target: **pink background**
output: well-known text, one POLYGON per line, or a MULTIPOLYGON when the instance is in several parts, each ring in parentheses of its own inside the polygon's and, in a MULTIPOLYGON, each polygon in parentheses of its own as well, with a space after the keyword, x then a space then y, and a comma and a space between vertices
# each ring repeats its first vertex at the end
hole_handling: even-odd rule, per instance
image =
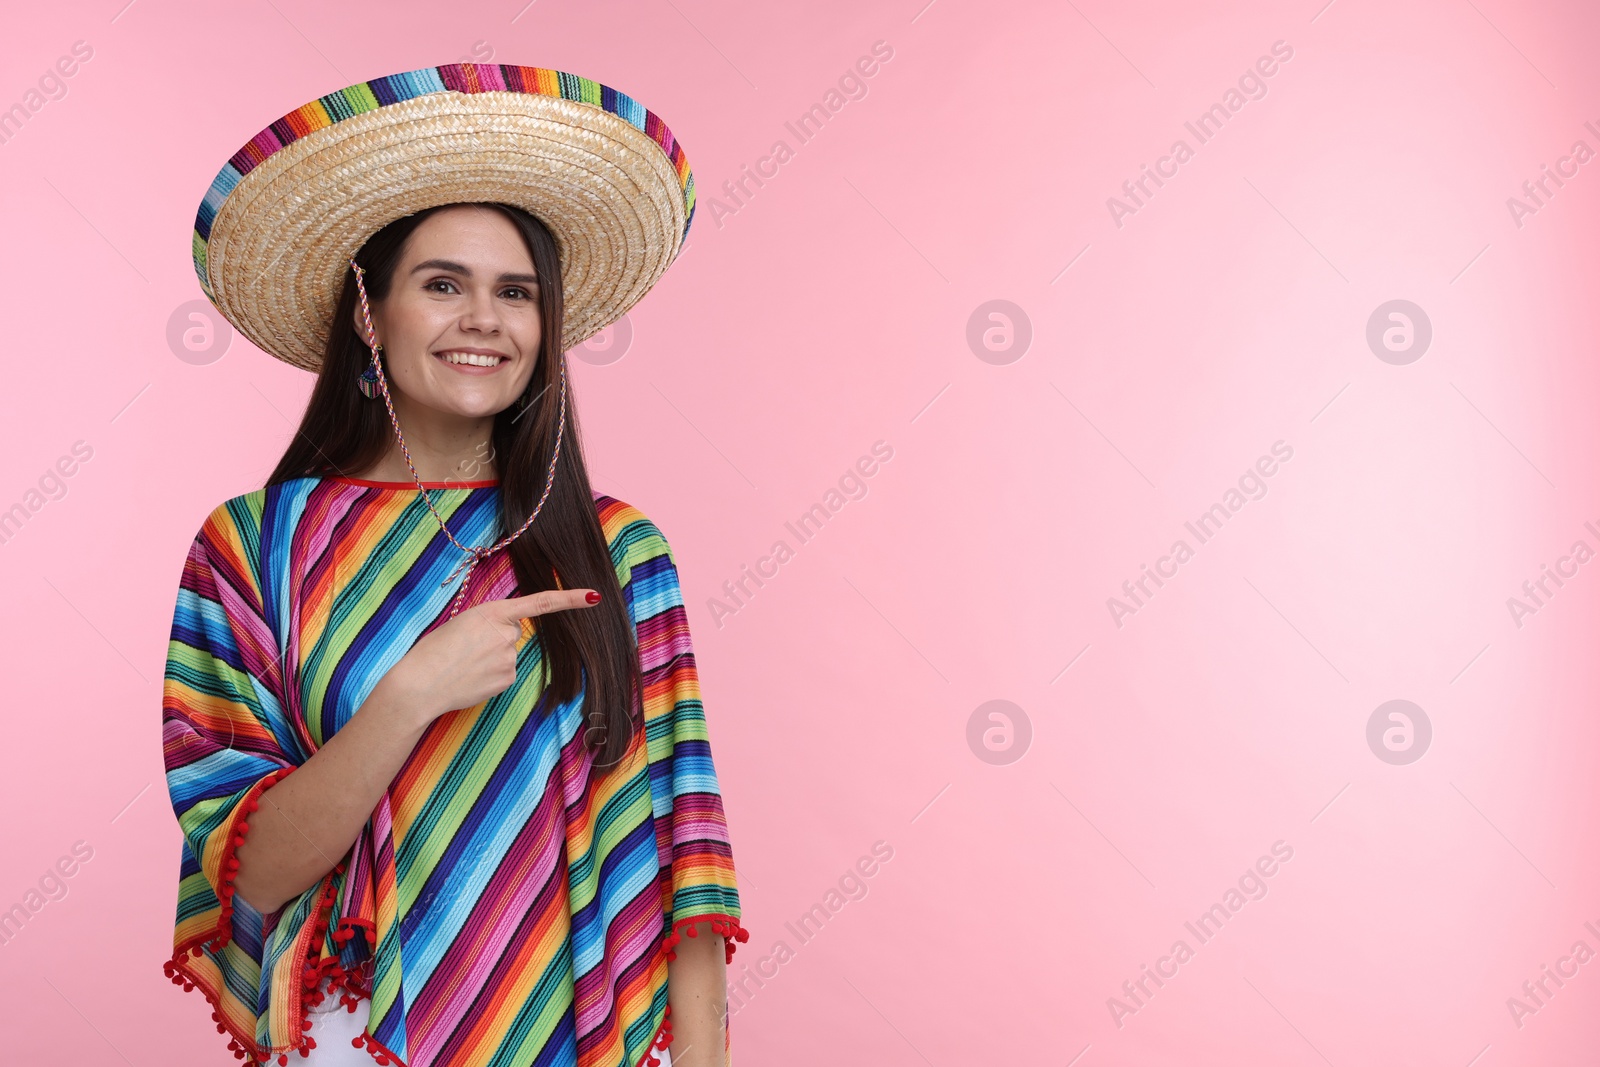
POLYGON ((701 195, 687 253, 629 317, 634 337, 620 361, 573 360, 595 482, 658 520, 680 558, 751 938, 737 955, 733 1044, 741 1063, 1054 1064, 1552 1065, 1590 1063, 1600 1034, 1600 962, 1590 960, 1518 1018, 1506 1002, 1581 941, 1600 952, 1594 702, 1600 563, 1588 562, 1518 625, 1506 602, 1581 539, 1600 550, 1595 347, 1600 161, 1590 161, 1519 225, 1506 202, 1600 126, 1596 9, 1580 2, 1119 3, 742 5, 725 2, 229 3, 35 4, 0 37, 0 106, 9 106, 80 39, 94 53, 0 150, 7 341, 0 507, 41 505, 0 549, 6 599, 7 743, 0 751, 0 908, 19 902, 78 840, 94 852, 0 952, 4 1060, 28 1064, 230 1062, 202 999, 165 981, 180 839, 165 792, 158 735, 160 675, 187 540, 216 502, 258 487, 283 449, 312 381, 237 338, 214 363, 184 361, 167 342, 168 318, 201 295, 189 259, 194 210, 218 167, 249 136, 296 105, 361 79, 465 58, 553 67, 620 87, 663 116, 684 143, 701 195), (1364 336, 1369 315, 1395 298, 1425 310, 1433 342, 1414 363, 1380 361, 1364 336), (1415 702, 1433 725, 1423 758, 1394 766, 1367 746, 1368 717, 1394 698, 1415 702), (1294 453, 1205 545, 1184 529, 1280 440, 1294 453), (1294 53, 1207 144, 1185 129, 1280 40, 1294 53), (807 144, 786 129, 881 39, 894 53, 807 144), (785 530, 881 440, 893 455, 806 545, 785 530), (1293 854, 1205 945, 1185 929, 1279 841, 1293 854), (894 855, 804 944, 789 928, 881 840, 894 855), (968 320, 991 299, 1021 308, 1032 343, 995 355, 968 345, 968 320), (1106 602, 1183 537, 1195 553, 1119 627, 1106 602), (1118 226, 1106 202, 1181 137, 1195 153, 1118 226), (782 538, 796 554, 720 626, 710 601, 782 538), (1009 752, 969 744, 969 723, 990 700, 1014 704, 1009 752), (794 153, 741 207, 721 190, 783 138, 794 153), (1136 1003, 1122 989, 1183 939, 1194 955, 1136 1003), (27 493, 78 440, 93 451, 49 501, 27 493))

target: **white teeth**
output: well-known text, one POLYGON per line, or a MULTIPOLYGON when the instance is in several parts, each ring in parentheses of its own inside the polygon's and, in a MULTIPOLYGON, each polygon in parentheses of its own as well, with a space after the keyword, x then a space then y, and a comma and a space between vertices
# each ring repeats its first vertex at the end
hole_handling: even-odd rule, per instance
POLYGON ((441 358, 450 363, 480 366, 495 366, 502 360, 499 356, 454 352, 441 353, 441 358))

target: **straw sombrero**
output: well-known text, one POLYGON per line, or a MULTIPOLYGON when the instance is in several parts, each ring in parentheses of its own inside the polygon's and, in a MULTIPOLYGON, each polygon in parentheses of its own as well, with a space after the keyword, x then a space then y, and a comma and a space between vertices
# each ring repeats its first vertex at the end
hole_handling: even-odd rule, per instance
POLYGON ((545 222, 559 244, 565 311, 561 350, 568 351, 621 317, 651 288, 681 251, 696 204, 693 177, 680 145, 660 118, 621 92, 585 78, 541 68, 496 64, 453 64, 395 74, 348 87, 297 108, 251 138, 218 173, 197 212, 192 253, 201 286, 222 315, 257 346, 294 366, 317 371, 349 259, 373 233, 395 219, 435 205, 477 201, 505 202, 522 207, 545 222))

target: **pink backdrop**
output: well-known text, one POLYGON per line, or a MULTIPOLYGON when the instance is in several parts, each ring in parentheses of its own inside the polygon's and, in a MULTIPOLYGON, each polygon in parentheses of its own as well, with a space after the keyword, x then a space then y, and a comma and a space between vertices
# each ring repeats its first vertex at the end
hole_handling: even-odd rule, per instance
POLYGON ((223 353, 181 330, 199 291, 189 257, 194 209, 221 162, 250 134, 309 98, 385 73, 465 59, 557 67, 621 88, 663 115, 684 143, 701 195, 688 252, 601 351, 573 364, 596 484, 656 518, 679 555, 752 940, 737 954, 732 1038, 741 1063, 1482 1065, 1589 1064, 1600 1030, 1594 641, 1600 632, 1595 239, 1600 230, 1600 15, 1580 2, 1234 3, 823 4, 468 2, 195 4, 101 0, 28 7, 0 38, 0 103, 28 113, 0 145, 7 344, 0 507, 22 506, 0 549, 6 596, 7 744, 0 751, 0 906, 28 912, 0 949, 4 1060, 28 1064, 230 1062, 201 998, 165 981, 180 839, 165 792, 158 735, 161 672, 186 542, 212 505, 259 485, 284 447, 312 380, 235 338, 223 353), (783 540, 793 554, 735 600, 727 590, 783 540), (804 542, 788 526, 817 504, 826 522, 804 542), (793 127, 814 104, 828 117, 806 140, 793 127))

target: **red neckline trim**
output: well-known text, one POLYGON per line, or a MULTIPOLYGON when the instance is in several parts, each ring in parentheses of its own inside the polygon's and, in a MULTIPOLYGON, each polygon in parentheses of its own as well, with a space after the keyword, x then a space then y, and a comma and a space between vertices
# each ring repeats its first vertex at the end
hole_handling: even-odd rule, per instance
MULTIPOLYGON (((326 480, 365 487, 389 489, 416 489, 417 482, 384 481, 362 479, 345 476, 327 476, 326 480)), ((426 489, 479 488, 493 487, 499 484, 497 479, 484 480, 452 481, 421 481, 421 486, 426 489)))

